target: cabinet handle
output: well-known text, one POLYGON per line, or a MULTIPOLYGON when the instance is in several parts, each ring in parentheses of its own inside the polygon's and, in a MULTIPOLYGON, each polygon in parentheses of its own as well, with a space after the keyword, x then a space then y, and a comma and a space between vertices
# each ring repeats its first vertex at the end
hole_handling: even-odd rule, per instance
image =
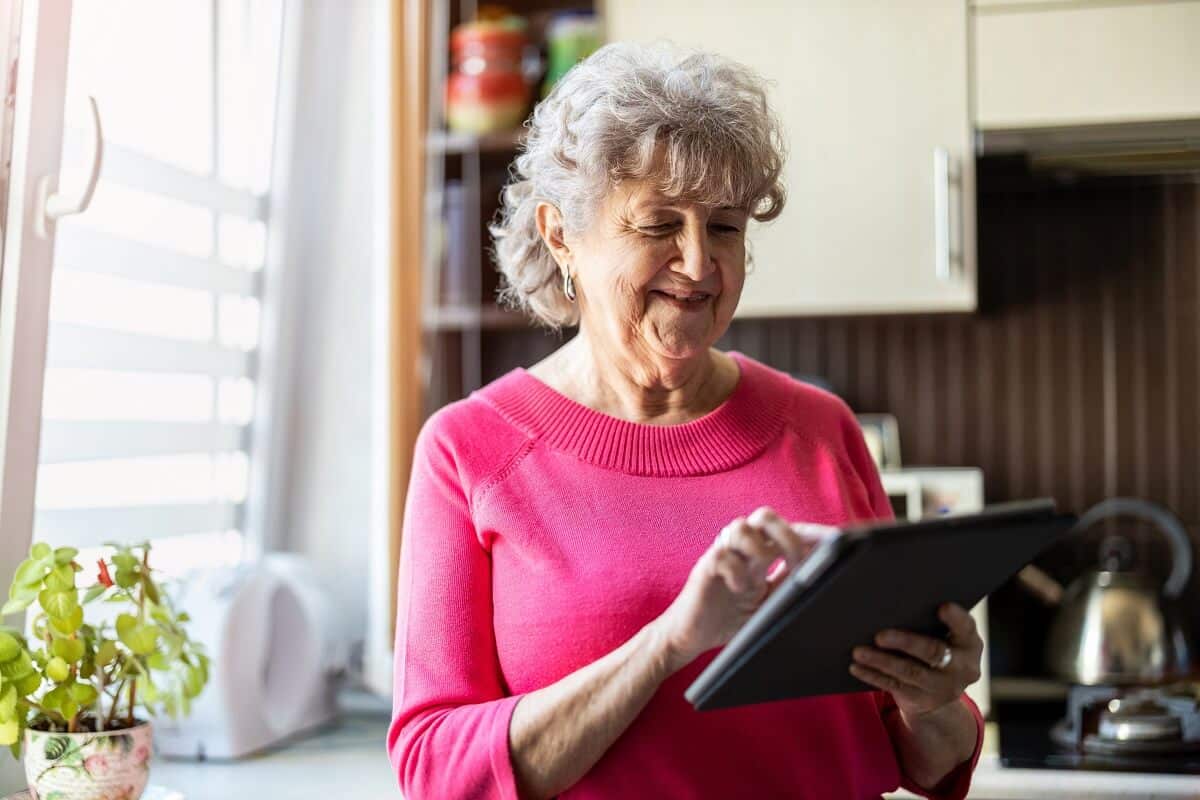
POLYGON ((933 154, 934 215, 935 251, 935 274, 938 280, 946 281, 951 278, 950 208, 949 200, 950 180, 949 153, 944 147, 936 147, 933 154))

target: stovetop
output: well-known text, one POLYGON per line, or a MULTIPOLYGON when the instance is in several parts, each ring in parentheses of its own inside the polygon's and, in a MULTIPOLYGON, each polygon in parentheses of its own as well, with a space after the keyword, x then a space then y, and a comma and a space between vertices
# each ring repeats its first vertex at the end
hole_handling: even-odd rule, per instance
POLYGON ((1063 700, 1015 701, 994 702, 993 709, 998 724, 1000 757, 1003 764, 1012 767, 1030 768, 1129 771, 1184 774, 1200 774, 1200 751, 1193 749, 1165 754, 1126 752, 1085 753, 1080 749, 1064 746, 1061 741, 1062 722, 1069 716, 1068 703, 1063 700), (1057 724, 1060 731, 1060 741, 1056 742, 1052 732, 1057 724))

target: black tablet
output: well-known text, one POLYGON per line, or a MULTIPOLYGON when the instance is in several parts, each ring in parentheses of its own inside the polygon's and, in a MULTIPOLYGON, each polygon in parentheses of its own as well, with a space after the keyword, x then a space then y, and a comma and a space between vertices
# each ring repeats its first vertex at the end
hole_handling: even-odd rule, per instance
POLYGON ((995 590, 1074 525, 1076 516, 1056 512, 1052 498, 993 505, 978 513, 934 518, 917 522, 892 522, 846 527, 817 546, 806 560, 797 566, 688 688, 684 696, 699 711, 784 699, 873 690, 848 672, 853 647, 872 644, 876 633, 890 627, 943 638, 948 631, 935 612, 942 602, 954 602, 968 609, 995 590))

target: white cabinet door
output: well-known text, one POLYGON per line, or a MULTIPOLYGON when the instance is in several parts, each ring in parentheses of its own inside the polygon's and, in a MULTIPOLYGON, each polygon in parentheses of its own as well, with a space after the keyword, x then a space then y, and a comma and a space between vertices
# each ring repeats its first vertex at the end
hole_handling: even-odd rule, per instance
POLYGON ((648 41, 663 39, 713 50, 756 68, 773 82, 772 100, 786 127, 791 150, 785 177, 790 196, 783 215, 771 224, 750 229, 755 265, 746 285, 738 316, 759 316, 973 310, 976 305, 974 211, 974 167, 968 109, 967 8, 964 0, 921 0, 917 2, 822 0, 790 3, 754 0, 731 4, 725 0, 606 0, 604 7, 609 40, 648 41), (946 154, 939 166, 935 152, 946 154))
POLYGON ((1048 3, 1020 6, 977 4, 974 14, 975 120, 982 129, 1028 128, 1194 119, 1200 116, 1200 1, 1148 2, 1118 4, 1048 3))

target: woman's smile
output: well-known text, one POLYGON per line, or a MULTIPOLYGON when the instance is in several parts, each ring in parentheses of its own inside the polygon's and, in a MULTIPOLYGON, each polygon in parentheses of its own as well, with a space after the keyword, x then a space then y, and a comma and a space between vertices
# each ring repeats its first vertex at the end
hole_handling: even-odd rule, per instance
POLYGON ((675 294, 662 290, 650 290, 650 297, 665 304, 686 312, 695 312, 710 308, 713 295, 708 293, 697 293, 690 295, 675 294))

